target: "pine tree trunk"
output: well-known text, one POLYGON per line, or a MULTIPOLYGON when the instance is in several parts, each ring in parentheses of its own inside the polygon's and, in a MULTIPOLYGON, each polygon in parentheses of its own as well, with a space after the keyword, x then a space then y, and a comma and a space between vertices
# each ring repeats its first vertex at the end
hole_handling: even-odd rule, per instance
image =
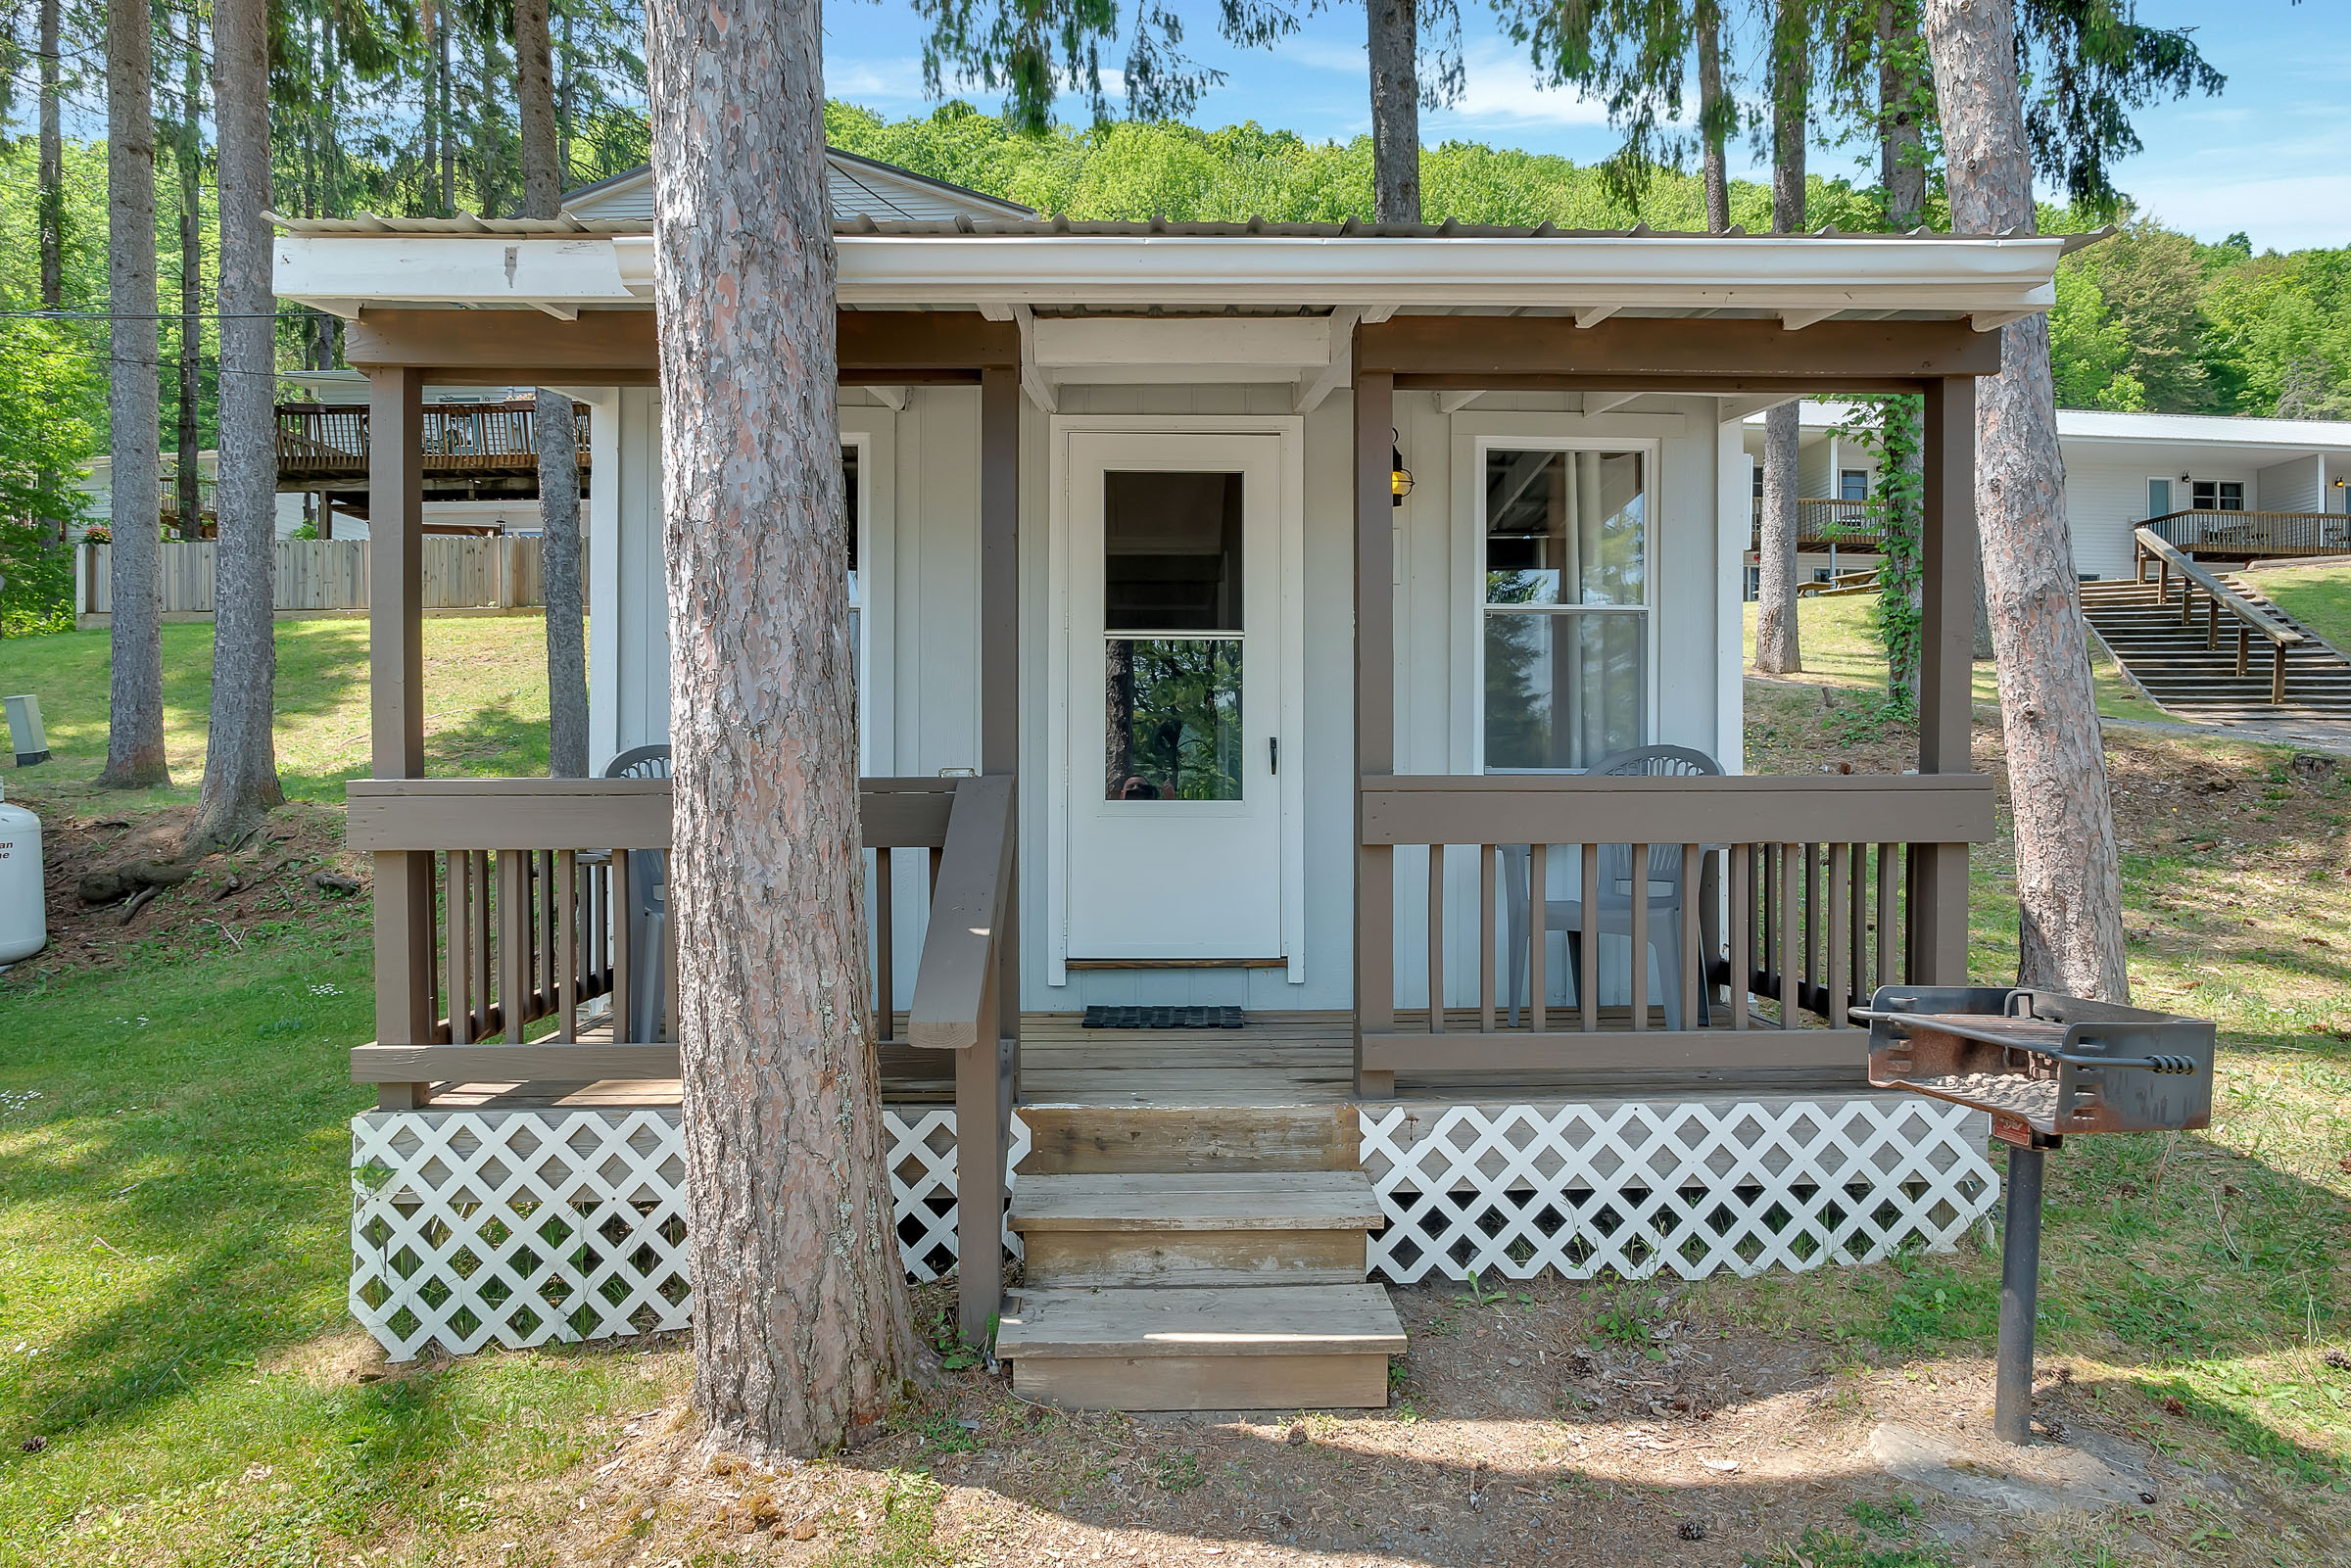
POLYGON ((182 540, 201 540, 201 453, 199 421, 201 387, 202 310, 201 147, 202 51, 197 8, 191 5, 184 16, 181 119, 174 154, 179 185, 180 308, 177 365, 175 505, 182 540))
MULTIPOLYGON (((2065 509, 2045 316, 2034 315, 2002 328, 2002 374, 1979 385, 1977 448, 1977 502, 2015 824, 2020 913, 2019 983, 2114 1001, 2128 997, 2117 848, 2085 625, 2065 509)), ((2036 214, 2015 54, 2015 15, 2010 0, 1926 0, 1924 19, 1942 112, 1953 230, 1961 233, 2034 232, 2036 214)))
POLYGON ((60 0, 40 0, 39 25, 38 236, 41 308, 53 311, 62 308, 62 238, 63 222, 60 33, 60 0))
POLYGON ((696 1405, 719 1445, 805 1456, 870 1436, 916 1363, 887 1170, 869 1008, 853 686, 835 392, 835 253, 827 211, 819 11, 813 0, 655 0, 647 7, 655 212, 675 781, 671 910, 678 923, 680 1044, 695 1304, 696 1405))
POLYGON ((1796 573, 1798 523, 1797 487, 1799 405, 1792 402, 1774 406, 1765 413, 1763 451, 1763 489, 1758 543, 1758 594, 1754 666, 1767 674, 1790 674, 1801 670, 1798 634, 1796 573))
POLYGON ((1421 221, 1418 115, 1419 97, 1416 71, 1416 0, 1366 0, 1367 20, 1374 189, 1374 220, 1383 223, 1416 224, 1421 221))
POLYGON ((202 790, 185 847, 194 854, 234 844, 283 799, 273 748, 275 485, 272 232, 264 214, 270 204, 270 128, 267 102, 268 0, 214 0, 214 54, 219 211, 218 343, 216 604, 211 723, 202 790))
POLYGON ((1876 22, 1879 65, 1881 185, 1888 228, 1905 232, 1922 222, 1926 194, 1926 173, 1922 127, 1915 99, 1919 85, 1913 65, 1919 25, 1914 0, 1879 0, 1876 22))
POLYGON ((450 27, 451 18, 444 8, 439 17, 436 41, 437 59, 436 71, 440 113, 440 168, 439 173, 441 208, 444 215, 455 215, 456 209, 456 154, 450 27))
MULTIPOLYGON (((64 217, 61 117, 60 0, 40 0, 39 21, 38 190, 36 198, 41 309, 54 311, 62 309, 62 245, 64 217)), ((67 522, 58 519, 54 529, 56 546, 70 546, 67 522)), ((53 488, 54 474, 43 473, 41 488, 46 493, 53 488)))
MULTIPOLYGON (((579 477, 573 403, 558 392, 542 387, 536 391, 534 420, 543 527, 543 576, 551 710, 551 777, 582 777, 589 771, 589 718, 585 648, 579 477)), ((514 40, 526 217, 553 218, 561 207, 561 182, 547 0, 514 0, 514 40)))
POLYGON ((147 0, 109 0, 106 49, 109 146, 110 419, 113 450, 111 523, 112 659, 108 757, 97 783, 103 787, 141 788, 169 782, 163 736, 158 566, 160 542, 160 353, 156 258, 152 26, 147 0))
MULTIPOLYGON (((1768 674, 1791 674, 1802 669, 1797 614, 1799 462, 1799 412, 1794 403, 1772 408, 1765 415, 1762 516, 1759 533, 1756 667, 1768 674)), ((1809 41, 1806 0, 1776 0, 1770 70, 1773 103, 1773 228, 1780 233, 1803 232, 1806 215, 1805 168, 1808 137, 1809 41)))
POLYGON ((1707 228, 1710 233, 1725 233, 1730 227, 1726 144, 1735 111, 1724 94, 1721 60, 1723 20, 1718 0, 1699 0, 1693 15, 1698 36, 1701 102, 1700 131, 1703 150, 1703 177, 1707 228))

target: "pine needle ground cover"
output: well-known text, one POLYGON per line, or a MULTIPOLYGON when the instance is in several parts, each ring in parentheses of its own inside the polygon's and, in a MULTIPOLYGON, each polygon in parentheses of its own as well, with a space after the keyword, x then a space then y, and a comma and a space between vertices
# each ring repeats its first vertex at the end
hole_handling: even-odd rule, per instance
MULTIPOLYGON (((2153 1504, 2036 1523, 1989 1518, 1893 1482, 1865 1456, 1876 1422, 1983 1418, 1996 1304, 1997 1253, 1984 1247, 1794 1278, 1399 1291, 1412 1341, 1386 1412, 1230 1420, 1055 1415, 1021 1403, 979 1368, 945 1375, 869 1450, 782 1474, 710 1461, 685 1417, 689 1355, 677 1342, 507 1354, 390 1368, 343 1316, 348 1240, 347 1117, 368 1098, 347 1081, 346 1050, 371 1028, 364 899, 123 953, 105 969, 0 976, 0 1563, 784 1563, 1292 1562, 2303 1564, 2351 1555, 2351 1350, 2342 1238, 2351 1227, 2351 792, 2339 777, 2295 775, 2283 751, 2132 734, 2113 737, 2135 985, 2152 1003, 2220 1020, 2226 1046, 2210 1133, 2080 1141, 2051 1162, 2041 1348, 2044 1419, 2136 1445, 2162 1476, 2153 1504)), ((1895 769, 1914 739, 1853 689, 1755 682, 1748 714, 1751 767, 1895 769)), ((482 665, 478 625, 433 644, 436 736, 485 736, 536 719, 523 689, 539 650, 535 628, 482 665)), ((2013 881, 2005 839, 1975 859, 1976 970, 1991 982, 2014 960, 2013 881)), ((290 688, 289 734, 364 736, 357 671, 290 688)), ((0 678, 73 653, 87 691, 43 666, 52 713, 96 712, 105 671, 63 639, 0 646, 0 678)), ((119 799, 56 785, 59 813, 120 811, 119 799)), ((520 773, 523 746, 441 765, 520 773)), ((1998 776, 1997 730, 1979 725, 1978 764, 1998 776)), ((361 760, 303 763, 321 781, 361 760)), ((949 1306, 934 1291, 918 1303, 926 1324, 949 1306)))

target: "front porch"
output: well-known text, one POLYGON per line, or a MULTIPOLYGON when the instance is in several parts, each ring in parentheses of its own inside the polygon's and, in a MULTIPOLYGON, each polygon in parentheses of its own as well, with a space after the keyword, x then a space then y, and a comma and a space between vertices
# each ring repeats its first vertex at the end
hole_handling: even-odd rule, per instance
MULTIPOLYGON (((1626 265, 1598 241, 1535 231, 1454 241, 1404 310, 1357 284, 1234 282, 1153 234, 1029 227, 1010 237, 1065 260, 1057 316, 970 293, 1023 255, 966 229, 845 230, 838 362, 861 505, 894 483, 945 522, 902 542, 954 568, 916 600, 859 599, 866 616, 971 614, 902 678, 966 696, 954 746, 877 753, 938 774, 861 782, 875 1045, 908 1275, 955 1271, 965 1338, 995 1343, 1042 1397, 1176 1398, 1278 1405, 1377 1399, 1392 1337, 1362 1282, 1452 1274, 1754 1272, 1951 1244, 1995 1190, 1966 1116, 1871 1092, 1854 1010, 1880 987, 1965 979, 1968 848, 1992 837, 1992 789, 1968 762, 1975 377, 1997 369, 1997 322, 2033 309, 2059 242, 1958 241, 1939 293, 1867 278, 1942 268, 1938 241, 1622 239, 1690 272, 1621 305, 1576 300, 1575 257, 1626 265), (1788 778, 1740 774, 1738 579, 1750 515, 1737 440, 1747 414, 1788 397, 1901 392, 1925 401, 1923 677, 1915 772, 1788 778), (1251 668, 1196 795, 1152 773, 1134 725, 1136 648, 1184 637, 1251 668), (1267 902, 1191 896, 1181 941, 1125 918, 1211 861, 1197 849, 1080 838, 1080 806, 1103 819, 1257 822, 1220 843, 1267 902), (1128 1295, 1201 1277, 1223 1354, 1261 1356, 1257 1383, 1145 1333, 1063 1312, 1065 1286, 1128 1295), (1157 966, 1156 1003, 1223 972, 1248 1010, 1238 1030, 1085 1030, 1073 1014, 1157 966), (1104 497, 1128 470, 1222 475, 1201 546, 1150 507, 1118 521, 1141 569, 1116 565, 1104 497), (1703 280, 1794 246, 1868 250, 1830 296, 1802 279, 1722 289, 1703 280), (1487 753, 1483 647, 1546 703, 1540 744, 1487 753), (1188 301, 1223 322, 1201 289, 1274 289, 1283 312, 1239 332, 1130 313, 1132 298, 1188 301), (1104 606, 1105 582, 1224 584, 1173 620, 1104 606), (1685 777, 1606 776, 1594 763, 1652 740, 1701 758, 1685 777), (1317 1296, 1353 1327, 1318 1349, 1308 1298, 1250 1296, 1265 1279, 1317 1296), (1415 535, 1401 448, 1439 479, 1415 535), (1074 868, 1115 864, 1107 898, 1074 898, 1074 868), (1626 619, 1493 622, 1528 609, 1626 619), (1075 1230, 1038 1262, 1026 1238, 1075 1230)), ((395 1352, 680 1325, 687 1302, 669 926, 628 918, 671 833, 668 782, 423 779, 417 652, 421 391, 436 382, 622 389, 598 408, 611 497, 658 514, 654 334, 624 274, 578 316, 368 304, 346 336, 371 380, 376 777, 351 785, 350 840, 376 863, 378 1031, 351 1066, 380 1105, 356 1120, 355 1309, 395 1352)), ((624 684, 607 751, 666 737, 666 611, 646 523, 600 546, 597 643, 624 684)), ((1281 235, 1251 228, 1193 238, 1303 268, 1397 267, 1432 235, 1281 235)), ((867 723, 915 735, 888 678, 874 676, 867 723)), ((887 530, 852 569, 883 574, 887 530)))

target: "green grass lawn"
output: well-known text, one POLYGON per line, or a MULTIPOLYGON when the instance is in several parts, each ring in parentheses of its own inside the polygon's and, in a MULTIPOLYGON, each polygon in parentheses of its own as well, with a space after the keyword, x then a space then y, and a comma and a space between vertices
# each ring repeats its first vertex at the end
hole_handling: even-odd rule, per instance
MULTIPOLYGON (((141 796, 94 795, 89 786, 105 762, 110 633, 96 630, 0 641, 0 691, 39 695, 54 760, 41 769, 9 776, 11 791, 24 787, 37 799, 66 806, 103 799, 107 812, 194 800, 201 783, 212 681, 211 623, 173 623, 163 627, 165 730, 171 784, 141 796)), ((544 774, 547 766, 547 688, 543 623, 538 616, 433 617, 425 618, 427 766, 437 776, 544 774)), ((341 803, 344 782, 369 773, 368 625, 362 617, 324 617, 277 621, 277 757, 287 797, 341 803)))
MULTIPOLYGON (((1886 655, 1873 619, 1874 598, 1864 594, 1831 597, 1808 595, 1799 600, 1799 649, 1805 682, 1883 690, 1887 682, 1886 655)), ((2139 694, 2101 648, 2093 651, 2092 670, 2097 706, 2102 717, 2163 721, 2169 716, 2139 694)), ((1997 695, 1993 665, 1988 660, 1975 663, 1972 681, 1976 703, 1996 707, 1997 695)), ((1747 665, 1751 669, 1754 655, 1756 604, 1744 605, 1744 648, 1747 665)))
POLYGON ((2247 573, 2247 581, 2338 650, 2351 653, 2351 566, 2286 569, 2247 573))

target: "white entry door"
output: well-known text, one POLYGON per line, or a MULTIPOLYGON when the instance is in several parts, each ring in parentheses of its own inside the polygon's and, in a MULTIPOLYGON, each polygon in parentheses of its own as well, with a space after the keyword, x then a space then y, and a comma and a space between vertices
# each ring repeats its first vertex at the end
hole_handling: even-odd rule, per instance
POLYGON ((1275 435, 1075 432, 1069 437, 1067 585, 1067 954, 1072 959, 1267 959, 1283 957, 1280 770, 1296 761, 1279 730, 1281 715, 1281 442, 1275 435))

